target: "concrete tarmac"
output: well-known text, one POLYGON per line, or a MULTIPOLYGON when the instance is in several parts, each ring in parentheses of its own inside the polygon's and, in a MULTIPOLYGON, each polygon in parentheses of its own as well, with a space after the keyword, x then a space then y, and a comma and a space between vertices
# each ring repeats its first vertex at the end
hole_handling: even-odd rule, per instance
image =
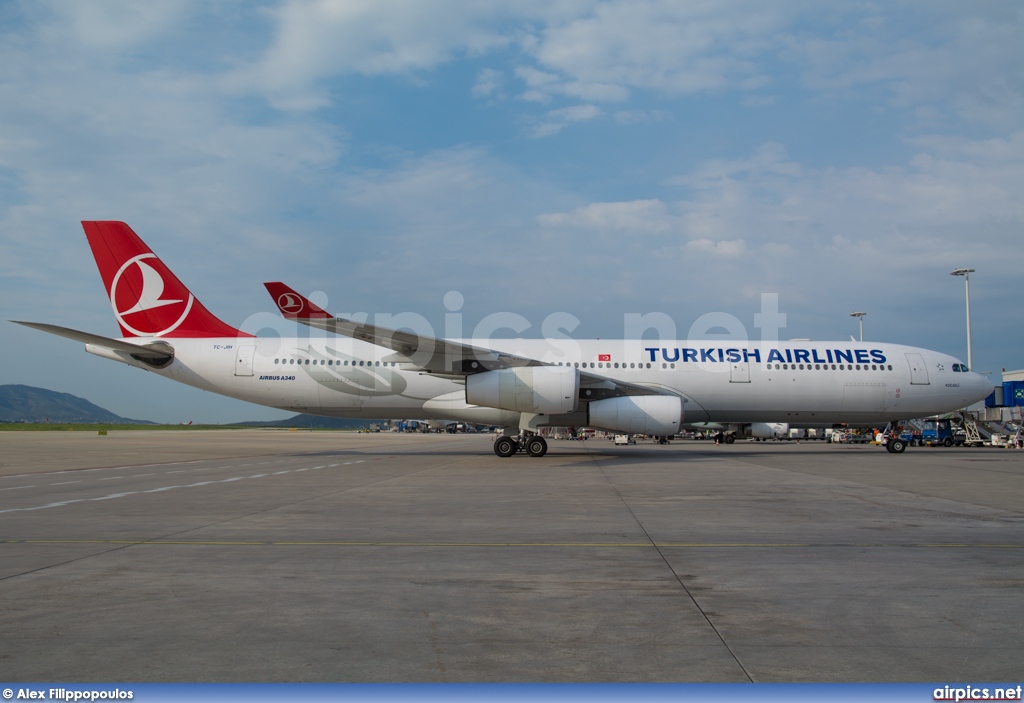
POLYGON ((549 456, 497 458, 488 435, 396 435, 243 430, 176 431, 0 433, 0 681, 154 681, 851 681, 1020 682, 1024 657, 1024 452, 989 449, 911 449, 896 457, 877 447, 740 442, 728 447, 693 441, 614 447, 609 440, 552 441, 549 456))

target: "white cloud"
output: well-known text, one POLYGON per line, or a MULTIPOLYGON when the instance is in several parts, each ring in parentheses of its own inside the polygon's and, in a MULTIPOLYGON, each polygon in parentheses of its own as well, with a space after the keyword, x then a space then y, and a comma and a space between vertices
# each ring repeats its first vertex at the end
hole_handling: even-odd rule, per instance
POLYGON ((696 239, 688 242, 684 245, 684 249, 697 254, 709 254, 717 256, 734 257, 739 256, 746 253, 747 249, 745 241, 741 239, 724 241, 714 241, 707 239, 696 239))
POLYGON ((464 3, 451 0, 426 3, 400 0, 287 0, 269 13, 276 24, 276 39, 259 61, 236 71, 226 84, 236 89, 262 93, 281 109, 313 109, 328 104, 328 97, 319 85, 322 80, 332 76, 354 74, 369 76, 404 74, 430 69, 461 55, 478 55, 507 45, 511 41, 493 26, 505 18, 505 9, 485 3, 464 3))
POLYGON ((642 200, 627 202, 605 202, 595 203, 563 213, 551 213, 538 216, 538 222, 542 225, 550 227, 583 229, 593 232, 613 232, 623 234, 634 234, 664 233, 677 228, 664 203, 659 200, 642 200))
POLYGON ((713 90, 734 88, 749 89, 770 81, 755 59, 776 43, 772 36, 786 25, 788 11, 761 3, 709 2, 673 2, 669 0, 649 0, 645 2, 608 2, 597 5, 592 12, 576 14, 561 21, 553 19, 541 29, 529 52, 542 69, 561 78, 545 85, 546 92, 583 96, 590 101, 625 101, 633 88, 671 95, 682 95, 713 90))
POLYGON ((1019 2, 993 2, 989 3, 925 3, 886 8, 853 5, 839 6, 835 16, 836 32, 793 32, 787 36, 787 55, 801 70, 806 86, 814 90, 849 98, 880 88, 885 105, 892 109, 915 109, 926 123, 944 114, 964 120, 1002 126, 1017 124, 1024 104, 1024 74, 1017 68, 1024 63, 1024 44, 1020 41, 1024 18, 1019 2))
POLYGON ((672 119, 672 114, 664 110, 655 110, 651 111, 619 111, 614 113, 613 117, 616 122, 623 125, 636 124, 641 124, 664 121, 672 119))
POLYGON ((549 111, 546 115, 544 121, 533 128, 532 135, 536 138, 550 136, 560 131, 568 125, 593 120, 602 114, 601 109, 593 105, 577 105, 549 111))
POLYGON ((43 3, 47 10, 67 19, 67 26, 81 45, 94 49, 113 50, 129 48, 167 31, 169 27, 184 21, 192 9, 190 0, 162 0, 158 2, 136 2, 132 0, 99 0, 95 2, 62 2, 58 1, 43 3))
POLYGON ((669 180, 670 184, 704 186, 709 182, 713 182, 743 174, 752 175, 774 174, 785 176, 799 176, 802 170, 800 164, 787 160, 786 150, 781 144, 770 142, 759 147, 750 157, 733 160, 711 160, 692 172, 669 180))
POLYGON ((780 144, 765 144, 746 158, 708 161, 671 181, 686 188, 674 201, 654 199, 610 203, 597 202, 561 212, 550 212, 537 218, 549 241, 563 241, 566 252, 585 246, 592 271, 601 271, 610 289, 627 290, 615 280, 629 275, 618 262, 641 262, 651 280, 668 280, 685 272, 690 287, 710 286, 725 301, 736 302, 739 289, 731 284, 742 279, 748 289, 784 291, 791 303, 811 307, 825 303, 813 298, 814 292, 848 289, 913 296, 929 287, 922 281, 968 260, 994 280, 1016 278, 1016 260, 1005 253, 1015 250, 1024 224, 1024 202, 1015 189, 1024 179, 1024 133, 1016 133, 1006 140, 921 139, 922 150, 901 167, 810 168, 789 159, 780 144))
POLYGON ((471 93, 474 98, 479 98, 490 97, 496 94, 500 87, 502 82, 501 75, 498 71, 488 68, 484 68, 478 73, 476 81, 471 89, 471 93))
POLYGON ((216 90, 216 78, 160 66, 123 68, 106 53, 66 39, 74 20, 57 15, 10 41, 7 33, 0 41, 0 121, 4 136, 0 144, 0 165, 13 185, 0 198, 0 270, 4 275, 91 278, 93 272, 81 269, 81 235, 78 220, 94 218, 125 219, 154 238, 171 231, 184 251, 206 250, 209 256, 197 258, 199 268, 216 269, 228 251, 241 263, 274 251, 279 258, 293 250, 279 246, 285 237, 273 232, 283 210, 314 205, 321 175, 334 166, 347 146, 345 130, 308 118, 273 124, 257 124, 230 110, 216 90), (50 268, 42 272, 32 261, 49 260, 50 268))
MULTIPOLYGON (((945 117, 1011 127, 1024 107, 1024 74, 1014 68, 1024 62, 1020 39, 1023 20, 1016 2, 921 4, 883 8, 847 0, 819 7, 794 1, 767 4, 740 0, 703 0, 681 3, 670 0, 634 0, 494 3, 447 0, 426 4, 404 0, 287 0, 264 14, 273 23, 274 39, 256 60, 238 64, 222 84, 232 90, 263 95, 279 110, 311 110, 329 106, 334 98, 326 86, 331 77, 400 75, 425 86, 420 75, 456 60, 484 56, 512 61, 508 69, 522 81, 521 105, 565 101, 627 105, 638 92, 673 99, 709 93, 750 92, 772 85, 772 95, 749 95, 740 101, 749 108, 777 105, 789 72, 801 75, 806 90, 841 100, 875 99, 880 109, 904 111, 926 127, 945 117), (522 52, 513 58, 505 51, 513 46, 522 52)), ((477 98, 496 90, 490 69, 480 72, 470 91, 477 98)), ((139 19, 136 35, 149 26, 139 19)))

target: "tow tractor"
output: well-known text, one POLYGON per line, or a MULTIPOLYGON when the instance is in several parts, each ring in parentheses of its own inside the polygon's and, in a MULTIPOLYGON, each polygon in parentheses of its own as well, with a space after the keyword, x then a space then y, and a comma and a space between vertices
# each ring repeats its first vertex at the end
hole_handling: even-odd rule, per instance
POLYGON ((923 425, 921 433, 921 443, 928 446, 936 446, 951 447, 955 444, 964 444, 964 436, 955 434, 950 419, 946 419, 929 419, 922 421, 923 425))

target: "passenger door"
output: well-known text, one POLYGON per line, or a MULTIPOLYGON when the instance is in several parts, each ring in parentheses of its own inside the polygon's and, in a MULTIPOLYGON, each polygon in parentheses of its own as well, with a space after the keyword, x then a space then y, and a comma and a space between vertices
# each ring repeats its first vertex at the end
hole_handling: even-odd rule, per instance
POLYGON ((911 374, 911 385, 930 385, 926 364, 921 354, 917 353, 906 353, 905 355, 909 363, 911 374))
POLYGON ((253 365, 256 348, 256 345, 241 345, 237 347, 236 360, 234 371, 234 376, 254 376, 253 365))

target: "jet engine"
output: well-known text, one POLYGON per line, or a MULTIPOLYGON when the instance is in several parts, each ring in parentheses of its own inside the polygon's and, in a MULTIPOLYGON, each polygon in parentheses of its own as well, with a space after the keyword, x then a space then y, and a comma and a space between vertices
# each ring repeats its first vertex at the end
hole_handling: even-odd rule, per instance
POLYGON ((683 410, 681 399, 675 396, 619 396, 589 403, 589 426, 632 434, 644 434, 665 437, 670 436, 679 431, 683 410))
POLYGON ((578 369, 567 367, 545 366, 533 366, 482 372, 466 377, 466 403, 521 412, 541 414, 560 414, 575 411, 578 405, 580 378, 578 369))
POLYGON ((762 439, 771 439, 789 436, 789 425, 785 423, 752 423, 746 429, 745 436, 762 439))

